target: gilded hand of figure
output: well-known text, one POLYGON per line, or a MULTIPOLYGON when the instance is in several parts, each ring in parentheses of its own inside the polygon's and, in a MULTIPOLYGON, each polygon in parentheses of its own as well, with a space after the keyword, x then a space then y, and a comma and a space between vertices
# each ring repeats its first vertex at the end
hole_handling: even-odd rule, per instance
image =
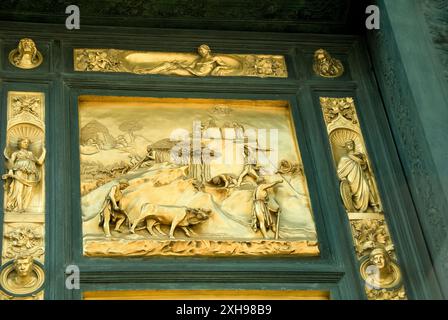
POLYGON ((2 177, 3 179, 7 179, 11 177, 14 177, 14 172, 11 168, 9 171, 8 169, 8 173, 3 175, 2 177))
POLYGON ((38 160, 39 165, 42 165, 44 163, 46 156, 46 154, 47 152, 45 147, 42 148, 42 153, 39 159, 38 160))
POLYGON ((6 147, 4 150, 4 157, 9 161, 7 162, 11 162, 11 157, 8 153, 8 151, 6 147))

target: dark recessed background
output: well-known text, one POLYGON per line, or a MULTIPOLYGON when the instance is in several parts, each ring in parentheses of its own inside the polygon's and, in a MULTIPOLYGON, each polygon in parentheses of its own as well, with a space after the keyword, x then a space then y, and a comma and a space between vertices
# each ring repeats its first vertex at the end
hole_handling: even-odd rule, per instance
POLYGON ((65 23, 66 15, 65 10, 68 5, 75 4, 79 6, 81 11, 81 24, 95 26, 139 27, 154 28, 176 28, 271 32, 287 32, 341 34, 357 34, 361 32, 362 22, 365 16, 363 0, 0 0, 0 20, 7 21, 51 23, 58 24, 65 23))

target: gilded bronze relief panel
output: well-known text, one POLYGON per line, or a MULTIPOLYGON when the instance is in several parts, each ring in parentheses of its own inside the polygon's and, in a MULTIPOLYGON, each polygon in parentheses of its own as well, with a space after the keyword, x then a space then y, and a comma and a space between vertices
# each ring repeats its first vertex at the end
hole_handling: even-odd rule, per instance
POLYGON ((203 44, 197 48, 197 53, 181 52, 164 52, 109 49, 86 48, 80 49, 74 49, 74 71, 87 72, 120 72, 147 75, 152 74, 178 76, 189 76, 193 77, 216 76, 220 77, 225 76, 263 77, 287 78, 288 76, 285 59, 283 55, 237 54, 229 54, 213 53, 209 45, 203 44))
POLYGON ((84 256, 149 256, 153 255, 204 256, 292 255, 314 256, 319 254, 315 224, 313 218, 306 180, 288 102, 277 101, 158 98, 138 98, 83 96, 79 98, 79 122, 81 201, 84 244, 84 256))

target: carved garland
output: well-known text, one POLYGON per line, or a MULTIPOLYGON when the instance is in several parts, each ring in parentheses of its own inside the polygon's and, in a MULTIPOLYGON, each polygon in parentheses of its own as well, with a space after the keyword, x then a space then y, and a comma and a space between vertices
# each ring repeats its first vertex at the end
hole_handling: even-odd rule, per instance
POLYGON ((331 98, 321 97, 320 101, 324 120, 326 125, 338 177, 340 181, 340 195, 350 221, 356 254, 360 263, 360 273, 365 282, 365 289, 368 299, 377 300, 386 300, 406 299, 405 289, 401 280, 401 272, 396 260, 395 252, 383 211, 374 173, 370 164, 358 119, 353 98, 331 98))
POLYGON ((45 97, 43 93, 35 92, 12 92, 8 92, 7 120, 7 140, 4 152, 7 172, 2 176, 4 183, 4 210, 3 247, 0 276, 0 299, 43 299, 43 286, 45 278, 43 266, 44 260, 45 186, 45 177, 44 163, 46 154, 45 145, 45 132, 44 115, 45 97))

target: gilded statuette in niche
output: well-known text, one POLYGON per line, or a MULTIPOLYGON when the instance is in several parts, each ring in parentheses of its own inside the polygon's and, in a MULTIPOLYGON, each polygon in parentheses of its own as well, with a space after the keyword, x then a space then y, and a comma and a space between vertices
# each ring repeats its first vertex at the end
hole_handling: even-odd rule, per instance
MULTIPOLYGON (((385 220, 383 219, 383 215, 377 214, 376 217, 368 219, 351 219, 352 232, 355 248, 358 258, 361 258, 368 255, 374 249, 381 246, 391 253, 394 249, 385 220)), ((364 213, 361 217, 365 216, 364 213)))
POLYGON ((356 144, 354 140, 348 139, 344 143, 345 154, 340 157, 337 168, 337 173, 340 180, 340 192, 346 209, 350 212, 366 212, 369 206, 376 212, 381 212, 378 202, 374 182, 365 153, 356 151, 356 144))
POLYGON ((340 60, 334 58, 330 56, 330 55, 326 50, 322 49, 318 49, 314 54, 314 60, 313 69, 316 74, 323 77, 330 78, 335 78, 341 76, 344 72, 344 68, 340 60))
POLYGON ((9 94, 7 145, 4 151, 4 155, 7 161, 6 163, 7 173, 2 175, 2 179, 5 180, 5 211, 20 213, 32 211, 37 212, 42 212, 43 208, 43 203, 42 182, 43 172, 42 168, 46 157, 46 150, 44 144, 44 140, 45 128, 43 119, 43 115, 44 96, 39 93, 17 93, 9 94))
POLYGON ((199 46, 196 53, 156 52, 151 52, 110 49, 74 49, 74 71, 116 72, 125 72, 137 74, 152 74, 182 76, 195 76, 199 77, 210 76, 239 76, 262 77, 278 77, 283 78, 287 77, 286 63, 284 57, 279 55, 231 54, 214 54, 208 45, 204 44, 199 46))
POLYGON ((349 98, 320 98, 324 119, 326 123, 335 162, 337 175, 340 181, 340 193, 344 206, 349 213, 354 213, 373 212, 380 213, 382 209, 373 172, 365 150, 365 146, 354 105, 353 99, 349 98))
POLYGON ((32 142, 29 138, 22 137, 18 139, 16 150, 9 154, 6 148, 4 154, 8 162, 8 173, 3 175, 2 178, 6 180, 5 187, 7 194, 5 210, 7 211, 20 212, 18 213, 25 212, 28 208, 33 195, 33 189, 41 182, 41 175, 40 170, 38 167, 43 165, 46 152, 44 148, 42 152, 38 158, 30 149, 32 142))
POLYGON ((19 68, 24 69, 33 69, 38 67, 43 61, 43 57, 36 46, 33 40, 28 38, 25 38, 20 40, 17 48, 11 51, 9 55, 9 59, 10 63, 19 68))

